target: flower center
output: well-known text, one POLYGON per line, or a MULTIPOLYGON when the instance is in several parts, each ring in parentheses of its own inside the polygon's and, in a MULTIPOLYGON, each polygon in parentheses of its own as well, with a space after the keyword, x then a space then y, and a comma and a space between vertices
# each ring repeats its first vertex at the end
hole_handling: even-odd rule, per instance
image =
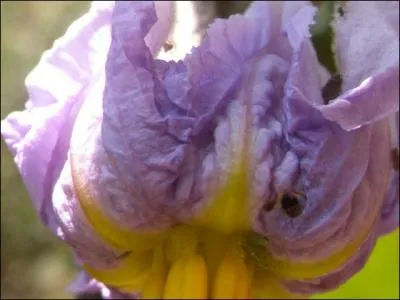
POLYGON ((175 299, 243 299, 263 297, 286 298, 292 296, 281 287, 276 278, 269 274, 264 265, 262 256, 265 251, 265 246, 261 237, 247 233, 243 234, 223 234, 200 227, 189 225, 182 225, 173 229, 167 238, 151 251, 143 252, 133 252, 123 259, 122 266, 114 271, 106 270, 102 271, 85 265, 87 272, 104 283, 128 293, 141 293, 141 298, 148 299, 154 298, 175 299))

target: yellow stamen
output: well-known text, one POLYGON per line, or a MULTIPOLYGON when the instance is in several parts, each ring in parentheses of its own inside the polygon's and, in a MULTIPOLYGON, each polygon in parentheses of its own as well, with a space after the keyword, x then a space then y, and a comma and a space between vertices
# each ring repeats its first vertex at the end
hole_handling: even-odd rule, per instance
POLYGON ((141 299, 162 299, 165 282, 167 267, 162 247, 158 247, 155 251, 154 256, 151 272, 145 283, 141 295, 141 299))
POLYGON ((197 248, 198 244, 199 235, 197 230, 188 226, 180 226, 172 230, 170 235, 167 241, 166 240, 166 245, 165 250, 167 258, 170 263, 173 263, 184 256, 195 253, 197 248))
POLYGON ((219 266, 216 272, 212 290, 212 298, 217 299, 245 299, 249 297, 249 287, 250 283, 248 270, 244 261, 243 253, 240 248, 239 248, 234 245, 228 249, 219 266))
POLYGON ((210 230, 211 231, 205 231, 202 236, 204 243, 201 244, 201 250, 204 254, 207 266, 208 276, 208 282, 210 287, 212 286, 216 271, 225 253, 229 240, 225 237, 210 230))
POLYGON ((164 299, 206 299, 208 290, 207 285, 207 274, 206 265, 203 257, 197 254, 191 254, 176 261, 172 266, 169 272, 164 292, 164 299))

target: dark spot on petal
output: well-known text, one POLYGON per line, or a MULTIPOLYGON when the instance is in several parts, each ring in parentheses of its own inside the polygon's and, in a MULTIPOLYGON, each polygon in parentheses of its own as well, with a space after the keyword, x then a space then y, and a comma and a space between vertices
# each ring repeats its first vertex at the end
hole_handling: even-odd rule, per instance
POLYGON ((322 91, 322 95, 325 104, 328 104, 330 100, 332 100, 338 97, 341 93, 342 82, 342 78, 340 74, 336 74, 331 77, 323 88, 322 91))
POLYGON ((289 217, 294 218, 300 215, 303 211, 304 206, 303 208, 302 202, 301 204, 297 196, 288 194, 285 194, 282 199, 281 202, 281 206, 282 208, 289 217))
POLYGON ((344 16, 344 11, 343 7, 339 7, 338 9, 338 13, 341 17, 344 16))
POLYGON ((399 167, 400 162, 399 155, 399 149, 397 148, 393 148, 391 152, 392 158, 393 167, 395 170, 399 170, 400 166, 399 167))
POLYGON ((262 210, 267 212, 271 211, 274 207, 276 203, 275 201, 268 201, 265 203, 264 204, 262 208, 262 210))
POLYGON ((340 17, 343 17, 346 12, 345 9, 345 7, 347 3, 347 1, 337 1, 337 12, 340 17))
POLYGON ((171 51, 170 50, 174 47, 173 46, 171 43, 165 42, 163 46, 165 52, 171 51))

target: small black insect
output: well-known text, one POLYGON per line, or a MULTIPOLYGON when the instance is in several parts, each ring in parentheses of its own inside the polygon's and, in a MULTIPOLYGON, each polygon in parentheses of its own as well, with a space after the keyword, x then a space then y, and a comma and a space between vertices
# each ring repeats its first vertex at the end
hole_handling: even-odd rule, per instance
POLYGON ((339 6, 338 9, 338 13, 340 17, 343 17, 344 15, 344 11, 343 7, 339 6))
POLYGON ((281 206, 282 208, 289 217, 293 218, 298 217, 302 213, 304 208, 304 204, 299 198, 303 196, 291 194, 284 194, 281 200, 281 206))
POLYGON ((168 42, 165 42, 163 46, 164 51, 166 52, 170 51, 173 47, 172 43, 168 42))

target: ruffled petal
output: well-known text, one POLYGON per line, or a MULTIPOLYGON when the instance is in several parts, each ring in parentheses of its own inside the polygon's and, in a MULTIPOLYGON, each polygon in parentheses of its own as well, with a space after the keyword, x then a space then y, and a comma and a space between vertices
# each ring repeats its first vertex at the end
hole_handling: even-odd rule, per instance
MULTIPOLYGON (((126 185, 134 187, 132 200, 166 216, 172 220, 183 213, 192 210, 195 203, 205 196, 200 194, 194 195, 194 189, 201 190, 200 182, 196 184, 197 177, 202 168, 202 161, 205 156, 205 148, 212 143, 212 133, 217 117, 224 113, 230 100, 235 97, 247 66, 260 55, 268 52, 271 32, 267 18, 253 18, 236 15, 226 21, 218 20, 211 26, 202 44, 182 61, 176 63, 154 60, 143 39, 155 21, 154 11, 151 4, 134 2, 130 3, 122 2, 116 4, 113 28, 113 39, 107 63, 107 78, 103 104, 102 141, 105 151, 114 163, 118 178, 124 178, 126 185), (137 41, 133 47, 132 40, 137 41)), ((264 3, 261 7, 267 16, 270 13, 268 3, 264 3)))
POLYGON ((14 156, 19 170, 36 207, 41 213, 44 222, 48 224, 51 213, 50 201, 53 187, 60 173, 65 161, 69 145, 69 140, 76 114, 88 91, 105 61, 108 45, 107 32, 113 6, 109 3, 94 3, 88 13, 73 23, 62 38, 56 41, 52 49, 44 53, 39 64, 29 75, 26 81, 29 97, 25 111, 12 114, 1 123, 2 135, 14 156))
POLYGON ((384 205, 382 209, 381 218, 380 229, 379 234, 382 235, 389 233, 399 227, 399 170, 395 171, 392 171, 391 176, 385 197, 385 201, 384 205))
POLYGON ((310 25, 314 23, 314 16, 318 9, 307 1, 285 1, 284 4, 283 21, 283 25, 289 41, 293 49, 298 49, 302 41, 306 38, 310 38, 311 36, 309 29, 310 25))
POLYGON ((184 58, 187 54, 191 52, 192 48, 199 46, 200 43, 203 36, 203 31, 205 26, 213 16, 212 8, 207 11, 202 11, 200 16, 196 6, 211 8, 213 4, 197 3, 193 1, 174 1, 174 24, 171 33, 166 42, 173 48, 171 49, 162 49, 157 56, 157 58, 167 61, 173 60, 178 61, 184 58))
MULTIPOLYGON (((286 96, 284 100, 286 137, 290 148, 299 159, 299 175, 291 190, 304 194, 303 211, 301 215, 295 218, 290 218, 282 211, 274 209, 264 214, 263 227, 269 239, 269 249, 277 259, 269 262, 271 271, 287 278, 306 279, 314 279, 322 285, 312 285, 317 289, 331 289, 362 268, 369 254, 361 254, 359 248, 366 240, 369 232, 383 230, 396 227, 394 215, 398 204, 398 197, 391 196, 399 187, 392 183, 396 175, 392 172, 391 155, 392 140, 389 128, 390 117, 398 110, 398 64, 373 74, 369 80, 334 100, 328 105, 324 105, 321 90, 326 82, 326 76, 316 71, 320 67, 310 41, 306 39, 297 40, 292 37, 295 54, 292 67, 286 85, 286 96), (358 262, 345 264, 352 258, 358 262), (349 100, 344 106, 342 98, 349 100), (384 223, 385 219, 390 221, 390 225, 384 223)), ((372 237, 369 244, 373 245, 377 237, 372 237)), ((302 291, 307 294, 311 292, 312 288, 302 291)))
POLYGON ((399 65, 388 68, 383 72, 365 79, 359 86, 340 96, 332 101, 327 105, 317 107, 326 119, 337 122, 344 130, 351 130, 370 124, 388 117, 399 111, 399 65))
POLYGON ((345 3, 343 17, 337 16, 333 24, 336 38, 336 54, 343 83, 342 89, 344 93, 326 105, 319 105, 318 108, 327 119, 336 122, 346 130, 352 130, 386 118, 399 110, 399 55, 398 2, 392 1, 372 1, 368 2, 357 1, 345 3))
POLYGON ((399 65, 399 1, 351 1, 344 4, 344 15, 337 17, 333 23, 336 39, 336 47, 335 51, 339 66, 339 70, 342 75, 343 81, 343 91, 348 91, 359 86, 363 81, 372 76, 377 76, 378 74, 385 73, 388 68, 399 65))
POLYGON ((160 51, 171 31, 172 31, 174 19, 174 5, 172 1, 154 1, 154 5, 157 18, 156 22, 147 35, 144 40, 150 51, 155 57, 159 51, 160 51))
POLYGON ((349 280, 353 275, 361 270, 367 262, 370 255, 376 243, 377 236, 375 232, 372 232, 367 240, 363 244, 358 252, 346 262, 344 266, 332 273, 312 280, 294 281, 286 281, 284 284, 291 292, 299 294, 307 295, 326 292, 337 288, 349 280))
MULTIPOLYGON (((270 245, 273 255, 295 261, 317 261, 345 248, 356 236, 364 235, 359 242, 366 236, 359 227, 375 226, 376 216, 380 215, 391 170, 390 154, 391 146, 388 124, 383 121, 377 122, 372 126, 366 126, 350 132, 345 131, 335 123, 328 120, 317 110, 323 103, 320 89, 322 85, 320 76, 313 69, 317 62, 315 54, 309 41, 304 41, 296 56, 286 86, 286 97, 284 101, 286 118, 287 139, 291 149, 299 159, 299 177, 292 190, 305 193, 305 204, 303 213, 298 217, 291 219, 279 210, 265 214, 265 228, 270 239, 270 245), (370 220, 369 225, 365 225, 365 220, 370 220), (370 191, 370 186, 374 186, 374 191, 370 191)), ((345 255, 353 255, 349 252, 345 255)))
POLYGON ((85 213, 81 206, 76 194, 72 180, 69 163, 66 163, 54 188, 52 199, 52 206, 55 214, 54 218, 56 222, 57 228, 56 232, 58 236, 72 246, 79 261, 96 267, 105 268, 114 267, 118 265, 118 257, 123 256, 125 252, 124 249, 115 248, 100 237, 87 218, 85 213))
POLYGON ((384 205, 382 209, 380 229, 380 234, 385 234, 390 232, 399 227, 399 205, 400 201, 399 184, 400 163, 399 160, 400 156, 399 151, 400 146, 399 143, 399 111, 396 114, 390 117, 391 140, 392 150, 391 154, 392 164, 392 170, 390 179, 386 193, 385 197, 385 201, 384 205))

